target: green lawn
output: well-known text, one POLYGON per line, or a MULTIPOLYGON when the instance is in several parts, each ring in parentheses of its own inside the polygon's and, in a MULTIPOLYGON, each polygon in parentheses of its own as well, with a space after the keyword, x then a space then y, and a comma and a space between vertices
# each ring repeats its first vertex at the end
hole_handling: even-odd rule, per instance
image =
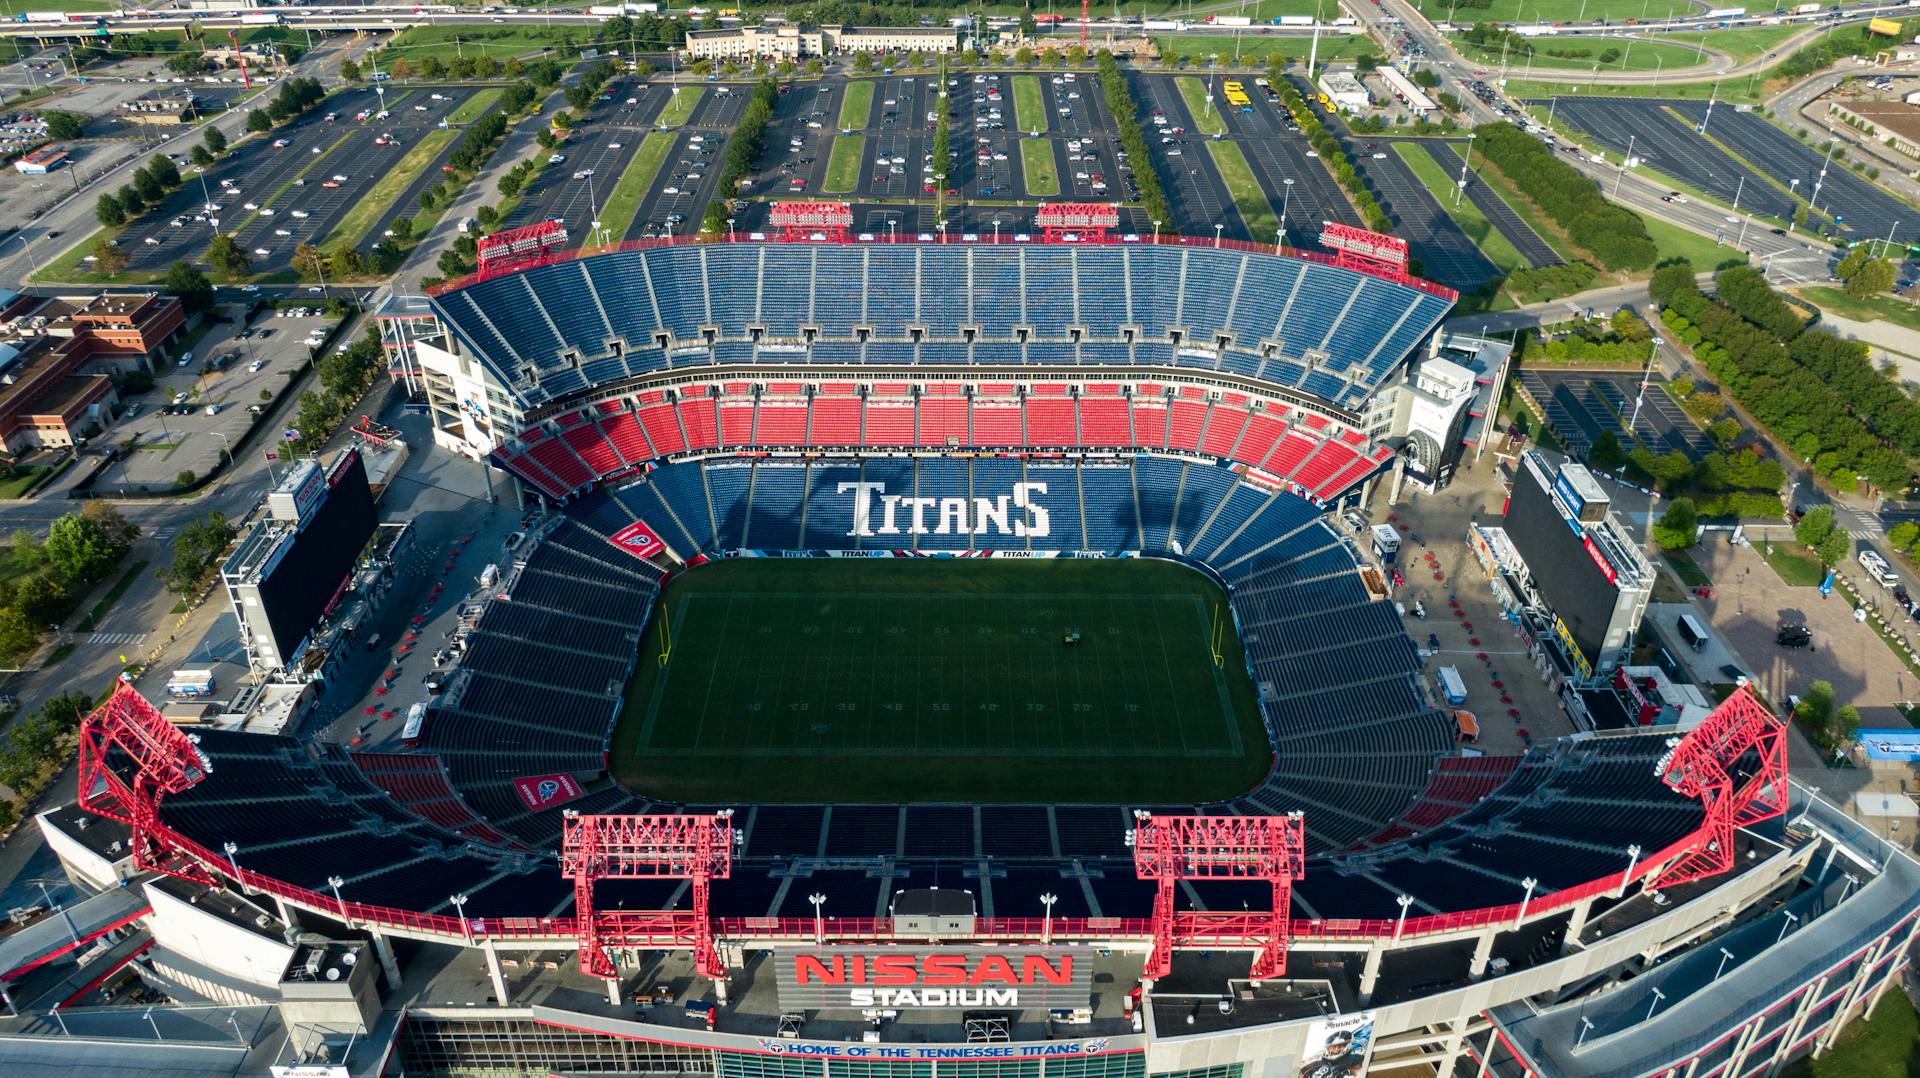
POLYGON ((1234 142, 1209 140, 1204 143, 1221 174, 1235 205, 1254 239, 1260 242, 1267 242, 1278 232, 1278 221, 1272 205, 1265 192, 1256 179, 1242 151, 1234 142))
POLYGON ((1524 100, 1546 100, 1551 97, 1580 95, 1604 97, 1659 98, 1702 100, 1716 97, 1723 104, 1758 104, 1762 95, 1758 81, 1737 79, 1717 83, 1713 81, 1616 84, 1596 84, 1573 78, 1558 80, 1512 78, 1507 87, 1509 94, 1524 100))
POLYGON ((477 119, 497 102, 502 92, 499 87, 490 87, 475 91, 469 99, 447 116, 447 123, 454 125, 464 125, 477 119))
POLYGON ((1745 253, 1727 244, 1716 244, 1712 239, 1643 213, 1642 218, 1649 236, 1654 240, 1660 260, 1678 256, 1687 258, 1702 270, 1710 269, 1730 260, 1745 261, 1745 253))
MULTIPOLYGON (((0 481, 0 499, 17 499, 25 495, 39 480, 45 469, 37 466, 17 466, 14 476, 0 481)), ((5 579, 6 573, 0 571, 0 579, 5 579)))
MULTIPOLYGON (((1599 39, 1554 37, 1534 39, 1535 53, 1531 57, 1507 55, 1506 66, 1511 75, 1523 75, 1527 70, 1564 69, 1576 73, 1591 73, 1601 54, 1610 49, 1620 54, 1612 63, 1599 63, 1599 72, 1670 70, 1700 65, 1709 59, 1704 54, 1672 37, 1659 41, 1606 38, 1599 39), (1549 50, 1576 55, 1549 56, 1549 50)), ((1495 67, 1502 62, 1500 50, 1477 48, 1456 35, 1450 39, 1461 54, 1473 63, 1495 67)))
POLYGON ((1048 129, 1048 115, 1044 106, 1038 76, 1019 75, 1013 77, 1014 128, 1022 132, 1044 131, 1048 129))
MULTIPOLYGON (((1774 50, 1784 41, 1809 28, 1805 23, 1778 26, 1730 29, 1709 31, 1704 38, 1704 45, 1733 57, 1737 61, 1744 61, 1774 50)), ((1689 40, 1700 41, 1697 35, 1689 40)))
POLYGON ((1391 147, 1408 165, 1441 206, 1499 269, 1504 275, 1530 267, 1530 263, 1491 223, 1469 198, 1462 197, 1455 203, 1457 176, 1451 175, 1420 145, 1396 141, 1391 147))
POLYGON ((569 42, 585 45, 592 37, 589 27, 548 27, 522 23, 510 26, 432 25, 413 26, 399 32, 380 54, 380 69, 386 71, 397 58, 405 57, 415 64, 430 54, 447 62, 459 56, 493 55, 496 59, 532 54, 569 42))
POLYGON ((686 123, 706 92, 704 87, 683 86, 678 88, 678 92, 671 94, 655 123, 655 127, 675 127, 686 123))
POLYGON ((1233 796, 1258 783, 1271 762, 1255 698, 1231 627, 1221 634, 1218 665, 1208 642, 1225 607, 1218 586, 1182 565, 1144 561, 895 559, 857 560, 742 559, 710 563, 670 583, 644 639, 637 673, 625 696, 609 759, 616 778, 649 796, 713 803, 814 801, 1007 803, 1047 799, 1083 803, 1190 804, 1233 796), (661 614, 672 639, 663 661, 661 614))
POLYGON ((870 122, 876 83, 869 79, 856 79, 848 82, 839 115, 839 126, 841 130, 864 130, 870 122))
POLYGON ((1038 197, 1058 195, 1060 188, 1056 163, 1051 140, 1043 138, 1029 139, 1019 141, 1023 173, 1027 194, 1038 197))
MULTIPOLYGON (((1164 64, 1179 56, 1190 56, 1192 66, 1203 67, 1211 56, 1219 55, 1221 66, 1233 65, 1236 41, 1232 35, 1154 35, 1164 64)), ((1293 59, 1306 58, 1311 48, 1311 36, 1266 36, 1244 33, 1238 39, 1240 66, 1244 68, 1264 68, 1273 54, 1293 59)), ((1381 55, 1379 47, 1366 35, 1322 35, 1316 58, 1321 61, 1349 58, 1362 54, 1381 55)))
MULTIPOLYGON (((1796 289, 1796 294, 1823 309, 1842 317, 1859 321, 1885 321, 1920 332, 1920 311, 1912 304, 1887 296, 1858 300, 1840 289, 1824 286, 1796 289)), ((1916 349, 1920 349, 1920 342, 1916 342, 1916 349)))
POLYGON ((856 188, 864 157, 865 134, 854 134, 834 138, 823 190, 830 193, 851 192, 856 188))
MULTIPOLYGON (((66 284, 121 284, 152 283, 161 279, 165 271, 145 271, 129 270, 111 276, 85 268, 84 258, 91 253, 94 245, 101 238, 118 239, 124 230, 124 226, 120 228, 101 228, 56 259, 41 262, 39 270, 31 274, 29 280, 37 282, 54 282, 66 284)), ((182 259, 192 262, 204 255, 204 245, 199 250, 183 252, 182 259)))
POLYGON ((1478 181, 1487 185, 1546 243, 1556 251, 1563 260, 1570 262, 1575 260, 1568 247, 1557 240, 1552 229, 1548 227, 1548 219, 1532 201, 1523 195, 1497 170, 1481 166, 1475 168, 1478 181))
POLYGON ((612 190, 601 213, 602 228, 616 242, 622 240, 630 228, 647 192, 652 186, 666 158, 673 151, 675 136, 671 133, 655 131, 647 134, 612 190))
POLYGON ((100 12, 120 10, 122 5, 111 0, 23 0, 19 2, 5 4, 4 11, 7 17, 23 12, 100 12))
POLYGON ((1793 587, 1816 587, 1824 580, 1825 571, 1820 562, 1797 543, 1774 543, 1769 541, 1760 545, 1764 560, 1771 566, 1784 584, 1793 587))
POLYGON ((1199 132, 1206 135, 1225 134, 1226 125, 1219 108, 1225 101, 1224 92, 1218 84, 1223 80, 1216 78, 1212 105, 1206 100, 1208 93, 1206 84, 1199 76, 1179 77, 1174 80, 1199 132))
POLYGON ((1804 1059, 1785 1069, 1786 1078, 1893 1078, 1920 1073, 1920 1017, 1897 984, 1885 994, 1874 1010, 1871 1020, 1852 1024, 1838 1038, 1833 1049, 1818 1059, 1804 1059))
POLYGON ((453 130, 432 130, 427 133, 381 176, 363 198, 356 202, 321 245, 327 247, 340 241, 358 245, 377 224, 382 216, 407 189, 460 134, 453 130))
POLYGON ((1686 587, 1693 588, 1711 586, 1713 581, 1698 564, 1684 550, 1663 552, 1664 557, 1686 587))

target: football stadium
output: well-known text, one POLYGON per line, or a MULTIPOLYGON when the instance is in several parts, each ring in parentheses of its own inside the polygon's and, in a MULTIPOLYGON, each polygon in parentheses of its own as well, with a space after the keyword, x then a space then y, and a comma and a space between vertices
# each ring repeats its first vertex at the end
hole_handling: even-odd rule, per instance
POLYGON ((1920 917, 1920 867, 1787 776, 1784 724, 1744 688, 1694 724, 1579 733, 1499 756, 1463 747, 1454 713, 1433 696, 1387 579, 1332 520, 1401 460, 1373 416, 1378 396, 1437 350, 1454 294, 1407 273, 1404 243, 1331 224, 1317 252, 1117 231, 1100 214, 1052 206, 1036 236, 883 239, 848 233, 844 206, 777 206, 774 232, 505 258, 403 303, 397 358, 426 383, 437 445, 513 477, 525 522, 464 604, 456 668, 396 744, 377 750, 283 734, 177 727, 125 685, 84 723, 79 805, 41 821, 69 869, 121 881, 103 905, 23 959, 37 965, 144 917, 170 957, 143 960, 212 999, 277 1003, 290 1074, 695 1074, 734 1078, 1276 1078, 1283 1075, 1757 1075, 1823 1047, 1900 982, 1920 917))

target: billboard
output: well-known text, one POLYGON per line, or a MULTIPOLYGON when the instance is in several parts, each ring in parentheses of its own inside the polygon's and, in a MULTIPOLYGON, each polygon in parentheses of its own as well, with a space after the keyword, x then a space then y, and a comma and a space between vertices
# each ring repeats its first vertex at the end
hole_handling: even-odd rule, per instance
POLYGON ((1303 1052, 1299 1078, 1344 1078, 1364 1074, 1374 1035, 1375 1014, 1372 1010, 1342 1015, 1313 1023, 1309 1028, 1303 1052))
POLYGON ((262 573, 258 585, 260 603, 277 655, 289 660, 349 580, 356 560, 376 529, 377 516, 363 462, 356 451, 322 502, 302 518, 299 531, 262 573))
POLYGON ((1554 492, 1541 485, 1529 467, 1517 467, 1511 499, 1502 526, 1516 552, 1522 557, 1541 596, 1565 626, 1567 637, 1574 643, 1586 667, 1598 660, 1618 600, 1618 589, 1606 559, 1590 548, 1585 533, 1574 530, 1563 515, 1554 492))
POLYGON ((1880 18, 1873 18, 1868 24, 1868 33, 1899 38, 1903 32, 1901 23, 1895 20, 1880 18))
POLYGON ((665 547, 664 543, 650 527, 643 523, 634 523, 620 530, 608 539, 615 546, 639 558, 647 558, 664 551, 665 547))
POLYGON ((1893 728, 1864 728, 1857 731, 1857 740, 1869 758, 1874 760, 1915 762, 1920 760, 1920 730, 1893 728))
POLYGON ((778 952, 774 958, 779 1004, 786 1011, 825 1009, 1078 1009, 1090 1006, 1093 948, 974 948, 853 946, 778 952))

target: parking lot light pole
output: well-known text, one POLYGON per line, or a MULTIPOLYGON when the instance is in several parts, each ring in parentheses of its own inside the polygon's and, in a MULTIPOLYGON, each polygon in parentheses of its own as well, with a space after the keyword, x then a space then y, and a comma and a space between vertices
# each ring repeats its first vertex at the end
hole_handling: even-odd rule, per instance
POLYGON ((1293 178, 1284 179, 1283 204, 1279 222, 1279 232, 1280 238, 1278 246, 1284 247, 1286 226, 1291 191, 1295 183, 1293 178))
POLYGON ((1221 240, 1224 224, 1219 222, 1215 222, 1214 227, 1216 233, 1214 247, 1219 248, 1221 244, 1221 240))
POLYGON ((1467 151, 1462 164, 1459 181, 1456 190, 1454 205, 1458 206, 1467 182, 1467 178, 1470 167, 1473 144, 1476 136, 1470 132, 1467 136, 1468 142, 1467 151))
POLYGON ((1620 185, 1627 167, 1632 158, 1635 135, 1630 134, 1628 149, 1617 174, 1612 197, 1617 199, 1620 185))
POLYGON ((33 274, 37 276, 38 272, 37 260, 34 256, 28 238, 23 234, 18 237, 22 245, 28 256, 33 274))

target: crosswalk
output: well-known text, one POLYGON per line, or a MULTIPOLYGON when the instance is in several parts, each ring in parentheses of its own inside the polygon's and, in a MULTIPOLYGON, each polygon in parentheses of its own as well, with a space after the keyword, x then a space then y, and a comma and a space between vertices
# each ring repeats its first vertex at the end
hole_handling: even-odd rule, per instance
POLYGON ((97 645, 139 645, 146 637, 148 633, 106 632, 94 632, 87 637, 86 643, 97 645))
POLYGON ((1884 530, 1876 513, 1841 505, 1836 505, 1836 520, 1849 535, 1857 539, 1873 539, 1882 535, 1884 530))

